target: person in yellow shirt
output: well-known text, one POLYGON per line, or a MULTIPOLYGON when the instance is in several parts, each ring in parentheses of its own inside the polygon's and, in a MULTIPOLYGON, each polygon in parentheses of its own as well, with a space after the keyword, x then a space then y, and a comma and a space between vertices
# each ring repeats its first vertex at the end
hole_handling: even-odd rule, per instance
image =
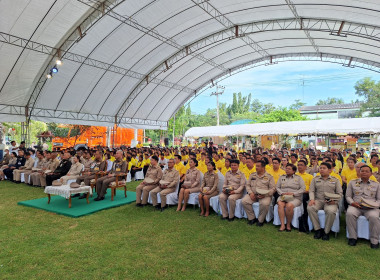
POLYGON ((143 160, 143 156, 141 155, 139 156, 139 160, 137 161, 135 167, 134 165, 130 171, 131 175, 131 179, 134 179, 136 172, 143 170, 144 166, 143 160))
POLYGON ((374 155, 371 155, 370 161, 367 165, 372 169, 372 173, 377 173, 379 171, 377 165, 377 161, 379 160, 379 156, 376 154, 372 154, 374 155))
POLYGON ((246 166, 242 169, 244 170, 241 170, 245 175, 247 179, 248 179, 251 174, 255 172, 256 172, 256 165, 255 167, 253 159, 249 157, 249 158, 246 159, 246 166))
POLYGON ((242 153, 240 153, 239 156, 239 161, 240 161, 239 165, 239 169, 242 173, 243 171, 246 167, 246 159, 247 159, 245 155, 242 153))
POLYGON ((206 153, 202 152, 200 155, 200 159, 198 161, 198 168, 203 174, 203 170, 206 170, 207 173, 207 167, 205 161, 206 157, 206 153))
POLYGON ((344 164, 347 164, 347 159, 348 159, 350 155, 348 154, 346 150, 344 150, 342 155, 343 157, 344 164))
POLYGON ((275 183, 276 185, 279 178, 281 175, 285 175, 286 173, 282 168, 281 170, 280 165, 281 161, 280 158, 276 158, 278 157, 272 159, 272 164, 273 166, 269 174, 272 175, 275 181, 275 183))
MULTIPOLYGON (((314 177, 310 174, 306 172, 307 166, 307 161, 302 159, 297 162, 298 171, 295 175, 299 175, 303 180, 305 184, 305 191, 303 194, 303 201, 302 199, 304 209, 307 209, 307 203, 309 200, 309 189, 311 182, 314 177)), ((306 216, 307 215, 307 211, 304 211, 304 215, 306 216)))
POLYGON ((186 169, 182 162, 181 163, 182 157, 179 155, 175 155, 174 158, 175 163, 174 168, 179 172, 180 178, 180 186, 181 186, 184 180, 186 172, 186 169))
POLYGON ((347 162, 347 167, 343 169, 341 174, 342 180, 346 185, 354 178, 357 177, 356 168, 355 170, 356 159, 349 157, 346 162, 347 162))
POLYGON ((231 170, 230 165, 230 161, 227 157, 225 160, 225 164, 220 172, 224 175, 222 176, 225 176, 227 172, 227 171, 231 170))
POLYGON ((342 168, 342 163, 339 159, 338 161, 338 157, 337 153, 334 152, 332 155, 332 159, 335 163, 334 172, 338 174, 341 172, 343 167, 342 168))
POLYGON ((145 176, 145 175, 151 163, 150 160, 150 155, 147 153, 145 153, 144 156, 143 164, 143 168, 144 178, 145 176))
POLYGON ((224 164, 223 163, 219 158, 219 155, 215 152, 212 153, 214 163, 215 163, 217 170, 221 171, 220 170, 222 169, 224 164))

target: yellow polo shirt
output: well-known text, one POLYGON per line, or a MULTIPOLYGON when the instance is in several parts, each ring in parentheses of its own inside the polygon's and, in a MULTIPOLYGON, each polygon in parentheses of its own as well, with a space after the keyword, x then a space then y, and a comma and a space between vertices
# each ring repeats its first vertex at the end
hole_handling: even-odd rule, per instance
POLYGON ((181 177, 183 175, 186 174, 186 170, 187 171, 185 167, 182 162, 179 163, 174 165, 174 167, 179 173, 181 177))
POLYGON ((215 159, 214 162, 216 166, 217 169, 220 170, 222 169, 224 165, 222 161, 220 160, 219 160, 215 162, 215 159))
POLYGON ((272 170, 269 172, 268 173, 272 175, 274 178, 276 185, 278 180, 281 175, 285 175, 287 173, 282 169, 280 168, 276 171, 273 170, 273 167, 272 170))
POLYGON ((314 177, 310 174, 306 173, 307 172, 303 173, 298 172, 295 174, 301 176, 305 183, 306 189, 304 190, 309 191, 309 189, 311 182, 314 177))
POLYGON ((221 171, 221 173, 225 176, 227 171, 231 170, 231 168, 229 168, 227 169, 224 165, 221 171))

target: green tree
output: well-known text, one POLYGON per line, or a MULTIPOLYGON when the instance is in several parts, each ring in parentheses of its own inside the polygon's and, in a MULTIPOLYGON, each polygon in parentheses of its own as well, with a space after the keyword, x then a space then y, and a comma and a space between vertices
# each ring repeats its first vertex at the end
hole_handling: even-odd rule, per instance
POLYGON ((293 104, 289 106, 289 110, 290 109, 298 110, 303 106, 307 104, 303 102, 302 103, 300 99, 296 99, 295 102, 294 104, 293 102, 293 104))
POLYGON ((267 114, 260 116, 257 120, 258 123, 279 122, 286 121, 296 121, 307 120, 307 118, 301 115, 299 111, 297 110, 284 107, 279 107, 279 108, 267 114))
POLYGON ((343 104, 345 103, 343 99, 341 98, 336 98, 334 97, 330 98, 330 97, 325 100, 320 100, 315 104, 318 105, 326 105, 339 104, 343 104))
POLYGON ((277 108, 272 104, 274 103, 267 103, 265 104, 259 101, 261 100, 258 99, 253 99, 251 103, 251 111, 260 114, 266 114, 271 112, 275 110, 277 108))
POLYGON ((376 117, 380 116, 380 81, 377 82, 368 77, 365 78, 357 82, 354 88, 355 88, 356 92, 357 95, 364 98, 364 102, 361 103, 361 113, 368 112, 370 117, 376 117))

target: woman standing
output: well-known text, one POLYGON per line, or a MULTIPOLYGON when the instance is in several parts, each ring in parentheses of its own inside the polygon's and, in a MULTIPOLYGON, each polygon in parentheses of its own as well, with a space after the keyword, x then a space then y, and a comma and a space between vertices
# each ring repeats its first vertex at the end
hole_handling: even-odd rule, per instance
POLYGON ((204 176, 201 187, 201 192, 198 197, 201 210, 200 216, 205 216, 205 217, 209 216, 209 208, 210 204, 209 201, 211 197, 218 195, 218 186, 219 180, 218 173, 215 173, 216 169, 215 163, 211 161, 207 164, 207 170, 208 170, 204 175, 204 176))
POLYGON ((200 181, 201 175, 200 171, 196 168, 198 166, 198 162, 196 159, 192 158, 189 160, 189 164, 190 168, 186 171, 185 178, 180 191, 179 194, 177 211, 185 211, 186 207, 190 194, 191 193, 199 192, 200 190, 200 181), (182 200, 184 203, 182 207, 182 200))

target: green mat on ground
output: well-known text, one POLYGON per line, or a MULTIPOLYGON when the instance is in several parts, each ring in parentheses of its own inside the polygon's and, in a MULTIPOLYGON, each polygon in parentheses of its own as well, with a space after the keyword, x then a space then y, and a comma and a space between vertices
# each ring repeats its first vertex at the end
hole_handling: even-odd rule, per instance
POLYGON ((117 193, 113 200, 115 201, 111 201, 111 196, 110 191, 106 195, 104 200, 100 201, 96 201, 92 200, 96 197, 96 193, 93 198, 89 198, 90 203, 88 205, 86 199, 72 198, 72 207, 70 208, 68 207, 69 201, 62 197, 52 194, 50 204, 47 203, 48 200, 47 195, 43 198, 37 199, 18 202, 19 205, 28 206, 71 217, 78 217, 91 214, 105 209, 116 207, 134 202, 136 201, 136 193, 134 192, 127 191, 127 199, 124 195, 124 191, 118 190, 117 189, 117 193))

